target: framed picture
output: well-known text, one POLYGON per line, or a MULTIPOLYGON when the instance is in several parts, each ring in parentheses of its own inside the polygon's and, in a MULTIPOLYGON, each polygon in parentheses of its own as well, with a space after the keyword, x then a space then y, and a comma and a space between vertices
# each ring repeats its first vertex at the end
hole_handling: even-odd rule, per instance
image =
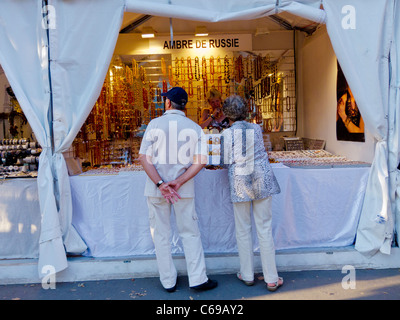
POLYGON ((364 127, 364 122, 351 90, 346 80, 339 63, 337 63, 338 68, 337 77, 337 105, 336 130, 337 140, 348 141, 365 142, 364 127))

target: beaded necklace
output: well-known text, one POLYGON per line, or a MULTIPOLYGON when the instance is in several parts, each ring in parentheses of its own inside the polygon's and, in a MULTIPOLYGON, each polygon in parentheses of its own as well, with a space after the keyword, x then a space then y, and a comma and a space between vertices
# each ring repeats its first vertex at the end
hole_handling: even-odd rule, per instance
POLYGON ((243 66, 242 55, 239 55, 235 60, 235 77, 236 82, 240 83, 243 77, 243 66))
POLYGON ((203 84, 204 90, 204 98, 208 97, 207 96, 208 88, 207 76, 206 75, 203 79, 204 86, 203 84))
POLYGON ((168 85, 166 80, 163 80, 162 83, 162 92, 164 93, 168 91, 168 85))
POLYGON ((211 82, 213 85, 214 81, 214 75, 215 71, 214 64, 214 58, 212 55, 210 58, 210 68, 211 82))
POLYGON ((193 79, 193 73, 192 69, 191 60, 190 56, 188 57, 187 58, 187 65, 188 73, 187 71, 188 77, 188 79, 191 80, 193 79))
POLYGON ((217 60, 217 66, 216 70, 217 74, 221 74, 222 70, 221 63, 221 59, 218 55, 217 60))
POLYGON ((217 85, 217 87, 218 91, 222 93, 222 76, 218 76, 217 85))
POLYGON ((145 84, 147 79, 146 78, 146 71, 143 66, 140 66, 139 71, 140 78, 143 84, 145 84))
POLYGON ((180 69, 181 67, 181 79, 184 83, 186 80, 187 67, 186 69, 185 67, 185 62, 183 56, 181 59, 180 69))
POLYGON ((199 86, 197 86, 197 100, 200 101, 201 99, 201 87, 199 86))
POLYGON ((229 67, 230 69, 229 63, 229 59, 227 55, 226 55, 224 59, 224 74, 225 82, 227 85, 230 81, 230 76, 229 67))
POLYGON ((168 80, 171 86, 175 85, 174 84, 173 81, 174 81, 172 69, 172 68, 171 64, 169 67, 168 65, 168 80))
POLYGON ((203 79, 207 79, 207 66, 206 59, 203 55, 202 60, 202 77, 203 79))
POLYGON ((197 81, 200 80, 200 72, 199 59, 196 55, 195 60, 195 78, 197 81))
POLYGON ((138 67, 138 64, 136 60, 134 59, 132 59, 132 66, 133 76, 136 80, 139 76, 138 67))
POLYGON ((165 60, 164 58, 161 58, 161 69, 163 76, 166 76, 167 74, 167 72, 165 60))
POLYGON ((193 81, 194 80, 190 79, 188 81, 188 93, 191 98, 193 95, 193 81))
POLYGON ((175 61, 175 79, 178 83, 180 79, 180 71, 179 60, 176 56, 175 61))
POLYGON ((147 111, 149 107, 148 100, 148 93, 146 89, 146 88, 143 87, 142 91, 143 99, 143 106, 146 111, 147 111))
POLYGON ((161 97, 161 88, 157 87, 156 90, 157 103, 160 104, 162 100, 161 97))

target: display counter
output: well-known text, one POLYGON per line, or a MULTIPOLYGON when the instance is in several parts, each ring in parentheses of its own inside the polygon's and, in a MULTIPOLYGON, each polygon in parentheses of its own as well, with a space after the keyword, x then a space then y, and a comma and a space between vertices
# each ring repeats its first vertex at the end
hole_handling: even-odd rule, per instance
MULTIPOLYGON (((280 164, 272 164, 282 192, 273 197, 272 205, 273 215, 273 232, 276 249, 331 247, 350 246, 354 241, 369 173, 369 167, 306 169, 289 168, 280 164)), ((84 175, 70 177, 73 206, 73 224, 84 240, 89 248, 85 255, 96 257, 119 257, 154 254, 154 249, 150 233, 146 200, 143 194, 146 176, 143 171, 126 172, 105 175, 84 175)), ((37 258, 40 226, 40 218, 36 179, 4 180, 0 187, 0 259, 15 258, 37 258)), ((233 212, 228 186, 227 170, 203 170, 195 177, 196 199, 196 206, 205 253, 237 253, 236 245, 233 212)), ((174 228, 171 241, 173 253, 179 253, 184 251, 174 228)), ((258 249, 257 237, 254 237, 254 249, 258 249)))

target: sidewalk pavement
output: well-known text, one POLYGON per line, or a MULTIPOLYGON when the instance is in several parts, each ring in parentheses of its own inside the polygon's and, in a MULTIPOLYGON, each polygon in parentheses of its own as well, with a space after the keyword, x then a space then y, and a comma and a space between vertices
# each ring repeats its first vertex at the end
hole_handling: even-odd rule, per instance
POLYGON ((65 283, 56 283, 56 289, 43 289, 42 284, 0 285, 0 300, 124 300, 139 301, 152 300, 165 307, 166 300, 194 301, 201 300, 213 300, 215 305, 217 300, 228 300, 232 301, 249 300, 400 300, 400 269, 366 269, 350 270, 280 272, 280 276, 284 277, 284 285, 275 292, 268 292, 261 274, 256 274, 256 282, 254 286, 248 287, 238 280, 235 274, 219 275, 210 275, 209 277, 218 281, 218 287, 209 291, 199 292, 189 288, 187 276, 183 275, 178 277, 178 284, 176 292, 168 293, 162 288, 158 278, 143 278, 119 280, 91 281, 85 281, 65 283))

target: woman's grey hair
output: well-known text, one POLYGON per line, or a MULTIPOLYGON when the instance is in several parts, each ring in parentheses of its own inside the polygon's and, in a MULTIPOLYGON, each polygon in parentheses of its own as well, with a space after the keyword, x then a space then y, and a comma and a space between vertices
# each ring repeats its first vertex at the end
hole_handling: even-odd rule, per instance
POLYGON ((248 106, 246 101, 240 96, 236 95, 232 95, 225 100, 223 104, 223 111, 226 117, 227 117, 232 121, 239 121, 244 120, 247 118, 248 112, 248 106))

